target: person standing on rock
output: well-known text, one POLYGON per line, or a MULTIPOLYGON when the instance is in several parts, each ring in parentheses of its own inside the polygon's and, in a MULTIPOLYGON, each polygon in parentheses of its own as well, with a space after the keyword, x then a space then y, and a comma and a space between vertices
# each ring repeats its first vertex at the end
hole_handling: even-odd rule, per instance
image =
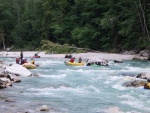
POLYGON ((21 66, 23 63, 23 51, 21 51, 20 56, 21 62, 21 66))

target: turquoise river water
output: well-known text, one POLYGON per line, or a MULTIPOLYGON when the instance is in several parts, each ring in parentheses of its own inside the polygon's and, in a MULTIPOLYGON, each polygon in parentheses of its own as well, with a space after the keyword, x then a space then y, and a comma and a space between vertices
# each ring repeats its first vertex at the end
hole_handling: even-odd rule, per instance
MULTIPOLYGON (((63 62, 68 59, 43 58, 38 58, 40 59, 35 59, 35 63, 41 65, 37 69, 29 70, 33 73, 38 73, 40 77, 21 77, 22 83, 13 83, 13 86, 5 89, 0 90, 0 94, 2 99, 0 99, 0 113, 24 113, 28 111, 30 113, 38 113, 37 108, 43 105, 47 105, 51 110, 43 113, 104 113, 105 110, 111 107, 118 107, 121 113, 150 113, 150 90, 146 90, 141 87, 136 88, 130 87, 124 87, 123 84, 125 81, 125 75, 134 76, 140 73, 146 72, 150 72, 150 62, 142 61, 124 61, 124 63, 114 63, 113 61, 109 61, 109 66, 97 67, 92 67, 84 66, 80 67, 66 66, 63 62), (13 100, 15 102, 4 102, 5 99, 13 100)), ((8 62, 15 63, 15 59, 9 58, 0 58, 0 60, 4 60, 8 62)))

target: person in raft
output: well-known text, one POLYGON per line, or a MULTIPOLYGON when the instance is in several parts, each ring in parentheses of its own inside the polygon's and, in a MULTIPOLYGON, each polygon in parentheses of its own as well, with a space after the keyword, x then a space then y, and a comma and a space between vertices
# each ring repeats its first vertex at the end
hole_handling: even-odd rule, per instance
POLYGON ((35 53, 34 56, 37 57, 38 57, 38 53, 35 53))
POLYGON ((74 61, 74 57, 71 57, 70 62, 73 63, 74 61))
POLYGON ((28 63, 26 58, 22 58, 22 64, 21 65, 25 63, 28 63))
POLYGON ((82 58, 80 56, 78 63, 81 63, 82 62, 82 58))
POLYGON ((24 63, 28 63, 26 58, 24 58, 24 63))
POLYGON ((16 63, 19 64, 20 60, 20 58, 18 57, 16 57, 16 63))
POLYGON ((31 64, 35 64, 35 60, 34 62, 33 58, 31 58, 31 64))

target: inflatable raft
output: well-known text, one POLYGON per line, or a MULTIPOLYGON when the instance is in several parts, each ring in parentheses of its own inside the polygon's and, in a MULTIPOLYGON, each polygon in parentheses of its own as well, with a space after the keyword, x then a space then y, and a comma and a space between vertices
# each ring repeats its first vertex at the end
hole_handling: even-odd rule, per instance
POLYGON ((33 56, 33 58, 40 58, 40 56, 33 56))
POLYGON ((66 66, 67 65, 74 66, 84 66, 84 63, 82 62, 83 63, 73 62, 74 63, 67 61, 65 61, 66 66))
POLYGON ((36 67, 36 65, 29 63, 26 63, 22 64, 22 66, 28 69, 35 69, 36 67))

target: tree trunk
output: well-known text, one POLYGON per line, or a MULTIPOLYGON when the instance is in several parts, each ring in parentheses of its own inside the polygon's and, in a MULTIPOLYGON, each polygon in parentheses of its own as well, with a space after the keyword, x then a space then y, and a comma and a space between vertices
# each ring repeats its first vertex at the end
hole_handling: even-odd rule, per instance
POLYGON ((3 32, 1 35, 3 43, 3 47, 5 51, 6 50, 5 43, 5 41, 3 37, 3 32))
POLYGON ((142 7, 141 0, 139 0, 139 5, 142 12, 143 19, 145 30, 146 28, 146 32, 149 40, 150 40, 149 37, 149 33, 146 22, 145 15, 144 11, 142 7))
POLYGON ((143 23, 142 18, 140 14, 139 8, 138 7, 138 3, 136 1, 135 5, 136 3, 136 6, 139 17, 141 25, 142 33, 143 37, 145 37, 146 36, 145 31, 145 29, 143 23))

